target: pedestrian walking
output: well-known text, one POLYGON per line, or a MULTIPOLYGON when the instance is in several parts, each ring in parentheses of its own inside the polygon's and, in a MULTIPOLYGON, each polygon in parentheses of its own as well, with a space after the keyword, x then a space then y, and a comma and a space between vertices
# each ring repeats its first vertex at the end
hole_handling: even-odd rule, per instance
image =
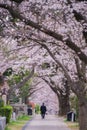
POLYGON ((42 120, 43 119, 45 118, 45 116, 47 110, 45 105, 43 104, 45 103, 43 103, 40 108, 42 120))

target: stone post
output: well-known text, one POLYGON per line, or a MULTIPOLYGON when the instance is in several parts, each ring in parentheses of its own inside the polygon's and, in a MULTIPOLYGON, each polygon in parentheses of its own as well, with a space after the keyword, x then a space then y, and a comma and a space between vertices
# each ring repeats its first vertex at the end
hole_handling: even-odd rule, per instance
POLYGON ((0 130, 5 130, 6 124, 6 117, 0 117, 0 130))
POLYGON ((22 104, 22 98, 19 98, 19 104, 22 104))
POLYGON ((2 98, 4 102, 4 105, 6 105, 7 100, 7 96, 6 95, 2 95, 2 98))

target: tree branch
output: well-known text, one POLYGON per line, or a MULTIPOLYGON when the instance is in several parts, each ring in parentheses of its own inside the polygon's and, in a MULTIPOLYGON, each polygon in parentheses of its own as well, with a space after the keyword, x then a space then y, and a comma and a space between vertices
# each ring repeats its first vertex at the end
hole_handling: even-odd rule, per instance
POLYGON ((86 82, 87 81, 86 78, 86 65, 82 62, 81 61, 81 66, 78 59, 78 58, 75 57, 75 61, 78 75, 80 81, 81 80, 86 82))
POLYGON ((68 39, 64 41, 63 38, 63 36, 59 34, 58 34, 55 32, 43 27, 37 23, 34 22, 22 16, 18 10, 16 10, 10 6, 6 4, 0 4, 0 7, 5 9, 9 11, 9 12, 13 18, 17 18, 24 22, 25 24, 30 26, 36 29, 37 29, 42 32, 56 39, 57 40, 61 41, 74 51, 78 56, 80 59, 81 60, 87 64, 87 55, 86 57, 85 53, 83 53, 79 47, 73 42, 72 42, 70 38, 68 38, 68 39))
POLYGON ((16 89, 18 89, 24 86, 27 81, 33 76, 34 72, 34 66, 30 74, 26 77, 19 83, 11 87, 8 91, 8 93, 9 93, 15 90, 16 89))
POLYGON ((43 88, 44 87, 39 87, 41 88, 34 89, 32 92, 30 91, 28 96, 30 96, 37 91, 43 88))
POLYGON ((66 69, 60 61, 56 59, 56 58, 52 53, 50 50, 45 44, 41 43, 40 45, 45 48, 50 55, 57 64, 57 65, 61 67, 65 74, 65 75, 70 83, 71 79, 66 69))
POLYGON ((53 91, 53 92, 59 96, 59 94, 56 87, 53 87, 53 86, 49 81, 42 77, 42 79, 49 85, 47 86, 51 86, 50 87, 53 91))

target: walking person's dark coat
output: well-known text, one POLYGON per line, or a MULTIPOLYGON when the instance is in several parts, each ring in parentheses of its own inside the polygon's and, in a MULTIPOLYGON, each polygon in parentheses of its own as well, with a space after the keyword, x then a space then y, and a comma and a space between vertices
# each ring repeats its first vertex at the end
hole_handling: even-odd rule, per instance
POLYGON ((45 104, 44 106, 44 102, 40 108, 42 118, 45 118, 45 115, 47 110, 45 104))

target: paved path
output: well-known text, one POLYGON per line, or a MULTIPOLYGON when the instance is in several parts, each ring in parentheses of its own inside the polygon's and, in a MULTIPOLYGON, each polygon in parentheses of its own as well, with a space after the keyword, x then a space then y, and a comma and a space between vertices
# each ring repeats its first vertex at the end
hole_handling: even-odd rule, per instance
POLYGON ((70 130, 65 123, 64 124, 63 118, 54 116, 55 115, 46 115, 45 119, 41 119, 41 116, 40 115, 36 115, 35 117, 24 126, 22 130, 70 130))

